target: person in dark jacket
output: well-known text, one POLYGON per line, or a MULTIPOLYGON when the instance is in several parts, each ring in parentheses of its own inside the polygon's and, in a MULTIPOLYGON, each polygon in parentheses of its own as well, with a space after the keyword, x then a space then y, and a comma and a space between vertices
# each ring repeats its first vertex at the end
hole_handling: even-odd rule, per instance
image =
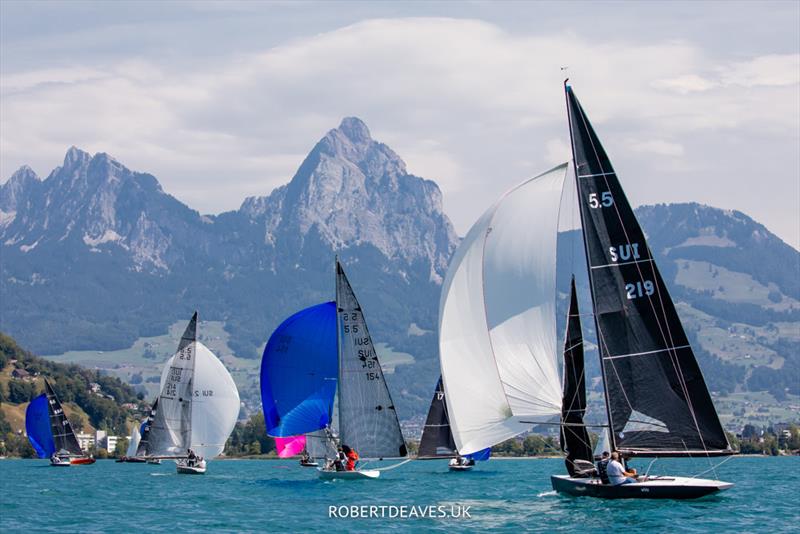
POLYGON ((601 456, 600 460, 597 464, 597 471, 602 483, 604 484, 608 484, 610 483, 607 472, 608 464, 610 460, 608 451, 604 451, 601 456))

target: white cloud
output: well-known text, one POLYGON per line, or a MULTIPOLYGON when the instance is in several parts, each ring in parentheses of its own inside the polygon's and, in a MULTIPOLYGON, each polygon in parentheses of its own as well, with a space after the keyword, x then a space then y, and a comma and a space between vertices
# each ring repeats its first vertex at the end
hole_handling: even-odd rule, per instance
MULTIPOLYGON (((650 154, 685 159, 688 168, 703 169, 705 155, 715 149, 689 150, 687 137, 709 143, 755 146, 763 139, 786 139, 773 147, 791 155, 790 144, 798 139, 798 55, 767 55, 721 62, 690 42, 585 38, 565 31, 542 33, 507 32, 495 25, 477 20, 438 18, 372 19, 304 38, 293 38, 266 50, 181 61, 131 54, 108 61, 6 73, 0 85, 0 176, 7 177, 22 163, 30 163, 42 175, 56 165, 69 145, 111 153, 126 165, 155 174, 169 191, 204 213, 236 208, 245 196, 266 193, 289 179, 315 141, 347 115, 364 118, 375 136, 406 158, 410 172, 439 181, 449 213, 462 233, 493 198, 515 183, 569 157, 560 67, 568 64, 575 87, 613 158, 645 175, 662 176, 665 169, 651 167, 650 154)), ((734 148, 717 167, 721 176, 710 176, 707 187, 722 206, 748 151, 734 148)), ((630 186, 633 201, 676 201, 675 188, 654 179, 646 187, 638 181, 630 186)), ((731 200, 728 204, 758 216, 758 207, 731 200)))

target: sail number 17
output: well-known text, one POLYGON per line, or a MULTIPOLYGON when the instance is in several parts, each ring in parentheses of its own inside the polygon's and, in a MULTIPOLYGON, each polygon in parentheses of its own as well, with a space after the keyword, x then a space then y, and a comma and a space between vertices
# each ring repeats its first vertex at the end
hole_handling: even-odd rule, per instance
POLYGON ((609 207, 613 205, 614 201, 612 193, 609 191, 605 191, 600 193, 598 198, 598 193, 590 193, 588 198, 589 202, 589 206, 592 208, 609 207))

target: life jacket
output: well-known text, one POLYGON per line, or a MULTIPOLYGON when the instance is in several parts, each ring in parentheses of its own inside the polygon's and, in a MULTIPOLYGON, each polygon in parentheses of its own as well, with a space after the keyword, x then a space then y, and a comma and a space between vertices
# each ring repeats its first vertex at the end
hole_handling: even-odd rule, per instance
POLYGON ((597 468, 598 474, 603 484, 610 484, 609 477, 608 479, 607 469, 609 461, 607 458, 606 460, 602 460, 597 463, 597 468))
POLYGON ((355 470, 355 464, 357 460, 358 462, 359 457, 356 451, 351 449, 347 456, 347 471, 351 471, 355 470))

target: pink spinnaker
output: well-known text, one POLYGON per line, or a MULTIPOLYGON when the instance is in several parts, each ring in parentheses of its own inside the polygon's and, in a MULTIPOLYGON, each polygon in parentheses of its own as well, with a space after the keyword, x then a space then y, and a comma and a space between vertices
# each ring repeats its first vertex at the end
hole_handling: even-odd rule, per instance
POLYGON ((305 448, 306 438, 304 434, 299 436, 283 437, 276 437, 274 438, 279 458, 285 458, 297 455, 305 448))

